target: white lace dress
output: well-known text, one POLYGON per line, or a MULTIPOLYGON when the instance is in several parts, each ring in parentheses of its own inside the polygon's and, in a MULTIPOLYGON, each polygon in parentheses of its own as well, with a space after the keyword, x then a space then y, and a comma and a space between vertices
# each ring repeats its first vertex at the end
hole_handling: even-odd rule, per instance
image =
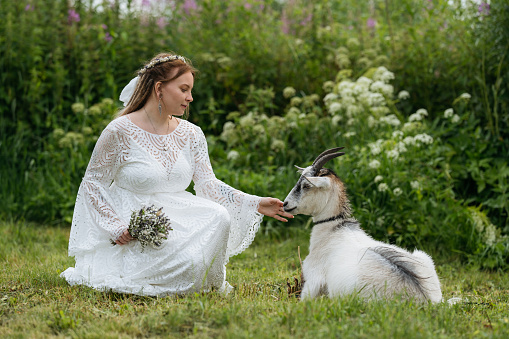
POLYGON ((199 127, 185 120, 179 120, 179 125, 171 134, 161 136, 147 132, 131 122, 128 116, 123 116, 112 121, 103 132, 97 142, 77 196, 69 242, 69 255, 75 257, 76 265, 66 270, 61 274, 71 285, 80 284, 103 290, 142 295, 159 296, 209 290, 213 287, 227 293, 231 287, 225 280, 225 266, 231 256, 238 254, 248 247, 252 241, 263 217, 257 210, 261 198, 238 191, 216 179, 210 163, 205 136, 199 127), (142 252, 140 243, 134 240, 123 246, 110 244, 110 239, 116 239, 127 229, 131 213, 138 210, 144 205, 153 205, 157 208, 161 207, 171 221, 172 230, 162 246, 156 250, 148 247, 142 252), (197 196, 185 191, 193 179, 197 196))

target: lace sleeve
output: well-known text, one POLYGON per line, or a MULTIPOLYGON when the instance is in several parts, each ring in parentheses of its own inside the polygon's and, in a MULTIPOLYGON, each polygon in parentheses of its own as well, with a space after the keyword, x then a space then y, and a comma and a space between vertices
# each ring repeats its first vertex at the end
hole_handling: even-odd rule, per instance
POLYGON ((102 133, 96 144, 84 177, 79 188, 76 201, 71 229, 69 244, 69 255, 74 255, 79 252, 89 250, 100 245, 106 245, 111 246, 110 239, 116 239, 128 228, 127 223, 122 221, 115 211, 115 204, 114 199, 109 192, 110 185, 119 166, 120 156, 123 148, 115 129, 108 126, 102 133))
POLYGON ((195 127, 195 132, 194 139, 191 140, 195 166, 193 178, 195 185, 194 187, 197 195, 218 203, 227 209, 230 215, 231 220, 230 233, 227 248, 227 258, 238 254, 245 250, 252 242, 263 218, 263 215, 257 211, 261 198, 257 196, 247 194, 231 187, 215 177, 210 161, 208 153, 208 149, 205 137, 200 128, 195 127))

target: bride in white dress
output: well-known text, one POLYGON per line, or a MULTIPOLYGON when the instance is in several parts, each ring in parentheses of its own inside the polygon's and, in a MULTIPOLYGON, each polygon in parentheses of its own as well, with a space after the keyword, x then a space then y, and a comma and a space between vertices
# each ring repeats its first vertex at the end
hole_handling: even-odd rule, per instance
POLYGON ((155 296, 179 294, 215 289, 226 294, 232 288, 225 280, 227 263, 230 257, 240 253, 250 245, 264 215, 283 221, 294 216, 282 210, 282 202, 275 198, 263 198, 246 194, 227 185, 216 178, 211 167, 204 135, 199 127, 180 118, 188 109, 196 71, 188 60, 175 54, 159 54, 138 72, 138 76, 124 89, 121 98, 127 105, 120 115, 107 126, 98 140, 77 195, 69 243, 69 255, 75 257, 76 264, 60 274, 72 285, 86 285, 99 290, 155 296), (141 245, 131 237, 127 229, 131 213, 149 205, 159 206, 170 220, 172 229, 161 247, 155 249, 147 247, 142 251, 141 245), (196 196, 185 190, 193 180, 196 196), (112 245, 110 239, 114 240, 119 245, 112 245))

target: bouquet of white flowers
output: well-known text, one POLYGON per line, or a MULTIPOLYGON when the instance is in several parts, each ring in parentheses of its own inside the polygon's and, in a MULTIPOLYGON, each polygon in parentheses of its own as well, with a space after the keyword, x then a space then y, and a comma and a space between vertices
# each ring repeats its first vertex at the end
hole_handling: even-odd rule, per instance
MULTIPOLYGON (((128 230, 131 236, 139 241, 142 247, 142 252, 148 244, 154 248, 157 248, 161 246, 163 240, 167 239, 167 236, 172 229, 170 226, 170 219, 162 212, 162 208, 157 209, 152 205, 148 207, 142 207, 138 212, 134 211, 131 216, 128 230)), ((115 243, 112 239, 111 243, 115 245, 115 243)))

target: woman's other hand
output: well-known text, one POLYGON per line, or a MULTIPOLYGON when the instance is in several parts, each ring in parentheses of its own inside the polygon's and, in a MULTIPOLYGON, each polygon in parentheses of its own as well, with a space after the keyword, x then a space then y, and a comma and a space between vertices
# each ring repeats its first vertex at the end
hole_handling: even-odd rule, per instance
POLYGON ((283 210, 283 202, 276 198, 265 197, 261 199, 259 206, 258 211, 259 212, 267 216, 272 217, 280 221, 286 222, 289 221, 283 217, 290 218, 294 218, 293 215, 283 210))
POLYGON ((128 243, 132 240, 134 239, 130 234, 128 230, 125 230, 122 234, 115 242, 116 244, 120 245, 124 245, 128 243))

